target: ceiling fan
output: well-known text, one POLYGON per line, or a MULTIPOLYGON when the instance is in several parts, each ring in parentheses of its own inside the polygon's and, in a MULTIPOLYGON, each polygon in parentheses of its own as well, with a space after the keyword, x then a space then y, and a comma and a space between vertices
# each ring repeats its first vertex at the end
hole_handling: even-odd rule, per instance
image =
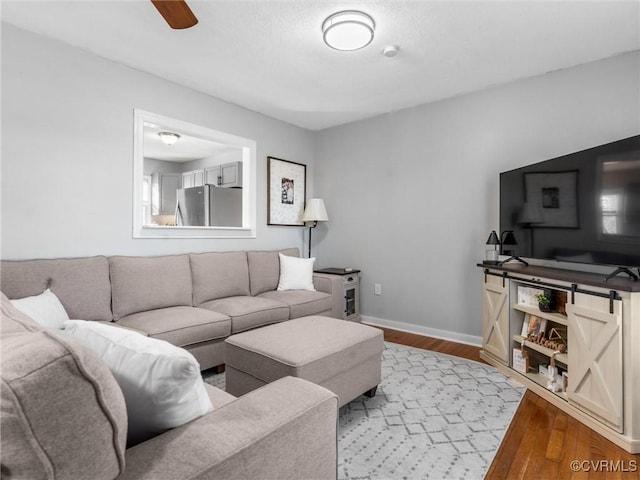
POLYGON ((190 8, 184 0, 150 0, 172 29, 184 29, 189 28, 197 24, 198 20, 193 13, 190 8))

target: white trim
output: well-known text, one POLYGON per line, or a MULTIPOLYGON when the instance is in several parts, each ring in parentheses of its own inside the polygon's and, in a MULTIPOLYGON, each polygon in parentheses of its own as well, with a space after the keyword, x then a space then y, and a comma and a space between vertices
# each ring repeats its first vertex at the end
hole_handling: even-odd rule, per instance
POLYGON ((482 346, 482 336, 475 336, 449 331, 437 329, 401 322, 362 315, 362 323, 374 326, 378 326, 400 331, 441 339, 464 344, 480 347, 482 346))

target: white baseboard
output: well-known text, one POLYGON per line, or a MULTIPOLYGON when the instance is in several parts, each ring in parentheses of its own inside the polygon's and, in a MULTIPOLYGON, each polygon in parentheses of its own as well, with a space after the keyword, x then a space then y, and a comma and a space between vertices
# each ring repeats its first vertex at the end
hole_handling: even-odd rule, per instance
POLYGON ((362 315, 361 318, 363 323, 374 326, 378 326, 410 333, 441 339, 459 343, 481 347, 482 343, 482 337, 470 335, 444 330, 437 329, 401 322, 362 315))

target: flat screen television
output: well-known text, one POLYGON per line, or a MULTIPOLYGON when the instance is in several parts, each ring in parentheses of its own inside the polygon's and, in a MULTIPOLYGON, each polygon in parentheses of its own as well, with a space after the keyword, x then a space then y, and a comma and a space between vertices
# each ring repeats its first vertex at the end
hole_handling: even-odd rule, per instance
POLYGON ((500 173, 500 230, 504 239, 506 231, 513 231, 517 245, 502 245, 502 254, 528 258, 624 267, 640 267, 640 135, 500 173))

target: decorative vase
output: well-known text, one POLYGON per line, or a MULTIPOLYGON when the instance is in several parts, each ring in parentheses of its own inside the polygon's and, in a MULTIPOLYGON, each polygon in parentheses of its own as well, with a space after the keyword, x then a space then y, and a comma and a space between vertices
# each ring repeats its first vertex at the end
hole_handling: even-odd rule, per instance
POLYGON ((551 312, 552 310, 550 305, 549 304, 545 304, 539 303, 538 306, 540 311, 545 312, 551 312))

